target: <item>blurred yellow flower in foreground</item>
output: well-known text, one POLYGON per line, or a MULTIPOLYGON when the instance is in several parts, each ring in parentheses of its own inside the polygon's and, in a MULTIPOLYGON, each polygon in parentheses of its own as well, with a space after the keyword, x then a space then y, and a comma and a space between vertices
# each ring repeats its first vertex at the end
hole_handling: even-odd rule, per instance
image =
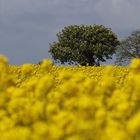
POLYGON ((0 140, 53 140, 140 140, 140 59, 134 59, 129 67, 117 66, 103 66, 99 67, 81 66, 54 66, 51 60, 44 59, 40 65, 25 64, 18 66, 9 65, 6 56, 0 56, 0 140))

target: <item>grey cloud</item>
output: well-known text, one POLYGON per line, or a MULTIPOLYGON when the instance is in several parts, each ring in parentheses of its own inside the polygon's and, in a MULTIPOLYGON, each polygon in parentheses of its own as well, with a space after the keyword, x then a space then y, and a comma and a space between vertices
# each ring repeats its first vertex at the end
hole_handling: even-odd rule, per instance
POLYGON ((102 20, 107 24, 113 27, 118 29, 119 30, 124 30, 139 29, 140 27, 139 9, 140 5, 140 1, 138 0, 109 0, 103 1, 105 0, 100 0, 96 5, 95 9, 102 20))
POLYGON ((116 33, 120 35, 118 36, 123 36, 129 33, 131 30, 139 28, 140 24, 139 12, 140 2, 139 0, 133 0, 133 2, 130 0, 11 0, 0 0, 0 53, 6 54, 9 58, 11 63, 21 64, 22 63, 35 63, 46 57, 52 57, 48 53, 49 44, 56 40, 56 34, 65 26, 73 24, 102 24, 111 28, 116 33))

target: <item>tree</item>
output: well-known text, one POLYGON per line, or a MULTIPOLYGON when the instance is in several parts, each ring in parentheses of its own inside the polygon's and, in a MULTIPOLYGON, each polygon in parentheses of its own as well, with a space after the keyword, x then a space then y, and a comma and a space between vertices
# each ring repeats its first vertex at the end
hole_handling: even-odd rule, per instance
POLYGON ((127 65, 129 64, 131 59, 136 58, 140 58, 140 31, 136 31, 132 32, 130 36, 129 36, 123 40, 121 41, 120 45, 117 46, 116 55, 116 60, 115 64, 120 65, 127 65))
POLYGON ((112 59, 112 56, 115 52, 116 47, 119 43, 119 42, 116 35, 108 28, 106 28, 102 25, 89 25, 91 26, 85 25, 73 25, 65 27, 61 32, 60 32, 57 34, 58 40, 57 42, 53 42, 51 45, 50 43, 49 54, 50 52, 55 61, 59 60, 62 64, 66 62, 68 62, 70 64, 74 64, 87 65, 87 64, 91 66, 96 65, 100 65, 101 60, 103 62, 107 61, 105 60, 108 59, 112 59))

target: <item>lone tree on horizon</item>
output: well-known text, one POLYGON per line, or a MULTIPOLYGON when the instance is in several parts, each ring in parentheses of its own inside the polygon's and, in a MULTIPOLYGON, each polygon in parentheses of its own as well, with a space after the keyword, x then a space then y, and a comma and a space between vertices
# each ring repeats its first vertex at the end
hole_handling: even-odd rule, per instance
POLYGON ((66 62, 70 64, 79 64, 83 66, 87 65, 92 66, 94 65, 99 66, 100 64, 100 62, 105 62, 107 58, 108 59, 112 59, 112 55, 115 53, 116 47, 119 43, 119 42, 116 35, 113 33, 111 29, 107 28, 106 28, 102 25, 76 25, 71 25, 63 28, 62 31, 57 34, 58 40, 57 42, 52 42, 54 43, 50 44, 49 53, 51 53, 52 56, 55 61, 58 61, 62 63, 60 64, 64 64, 66 62))

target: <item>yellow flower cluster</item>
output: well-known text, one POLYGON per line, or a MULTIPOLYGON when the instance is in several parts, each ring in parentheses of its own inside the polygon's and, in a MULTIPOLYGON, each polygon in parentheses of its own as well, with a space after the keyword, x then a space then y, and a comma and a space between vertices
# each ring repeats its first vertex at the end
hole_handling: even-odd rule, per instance
POLYGON ((140 59, 134 59, 129 67, 113 66, 103 66, 99 67, 83 66, 54 66, 50 60, 43 60, 41 64, 34 65, 32 64, 24 64, 20 66, 9 65, 6 56, 0 56, 0 140, 139 140, 140 138, 140 59))

